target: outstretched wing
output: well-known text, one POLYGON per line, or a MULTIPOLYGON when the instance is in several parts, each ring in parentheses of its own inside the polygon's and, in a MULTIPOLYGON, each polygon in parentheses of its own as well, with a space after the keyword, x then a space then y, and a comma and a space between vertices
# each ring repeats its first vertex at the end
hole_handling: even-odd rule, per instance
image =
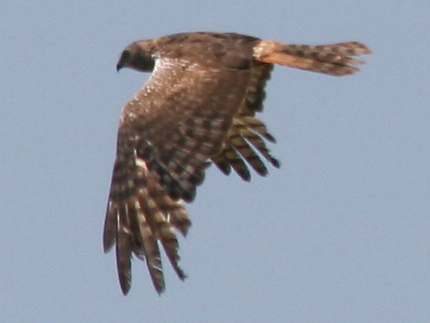
POLYGON ((243 60, 226 61, 210 55, 200 62, 194 59, 191 63, 185 58, 161 58, 156 63, 153 74, 147 84, 124 108, 118 136, 116 161, 114 167, 103 238, 105 253, 116 245, 118 271, 121 288, 125 295, 131 287, 131 260, 132 254, 146 261, 155 288, 160 294, 165 288, 158 242, 160 242, 179 277, 183 279, 185 275, 179 267, 178 242, 176 236, 176 229, 186 235, 190 222, 183 202, 191 202, 195 196, 196 186, 203 181, 205 168, 208 164, 207 159, 217 154, 225 141, 233 119, 243 102, 250 75, 250 63, 243 60))
POLYGON ((301 69, 338 76, 353 74, 359 70, 355 65, 364 63, 352 56, 371 54, 371 50, 366 46, 358 42, 351 42, 314 46, 306 45, 284 44, 272 41, 261 40, 253 47, 253 54, 254 58, 251 78, 247 90, 246 99, 241 107, 239 114, 235 117, 226 142, 218 155, 211 159, 223 173, 229 174, 233 168, 243 180, 250 181, 250 174, 247 164, 251 166, 257 173, 263 176, 267 174, 267 169, 260 157, 260 154, 275 167, 280 167, 279 161, 270 154, 265 141, 274 142, 275 140, 262 122, 255 117, 255 112, 261 112, 265 95, 264 88, 274 64, 278 64, 301 69))
POLYGON ((246 96, 237 115, 233 118, 233 124, 229 132, 228 137, 219 154, 212 158, 213 163, 225 174, 229 175, 232 169, 244 180, 249 181, 251 177, 248 165, 250 165, 259 175, 263 176, 267 175, 268 171, 260 156, 264 157, 272 166, 279 168, 281 164, 276 158, 272 156, 266 144, 266 141, 275 142, 275 138, 269 133, 264 123, 255 116, 256 112, 262 112, 263 108, 263 102, 265 98, 265 85, 270 78, 270 74, 274 65, 255 61, 254 60, 249 85, 248 83, 246 96))

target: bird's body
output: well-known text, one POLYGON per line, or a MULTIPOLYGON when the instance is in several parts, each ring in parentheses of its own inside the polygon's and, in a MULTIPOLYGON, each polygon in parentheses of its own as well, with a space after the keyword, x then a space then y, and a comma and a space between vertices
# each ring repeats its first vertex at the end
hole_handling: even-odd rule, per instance
POLYGON ((119 130, 116 156, 103 237, 105 252, 116 244, 119 279, 124 295, 129 291, 131 284, 131 259, 133 254, 146 261, 155 288, 160 294, 165 288, 159 249, 159 242, 163 247, 172 265, 180 278, 184 279, 185 275, 178 265, 179 257, 176 229, 185 235, 191 223, 183 203, 194 200, 197 186, 203 182, 205 170, 212 162, 225 174, 229 174, 233 168, 243 180, 250 180, 249 164, 259 175, 267 175, 267 169, 261 157, 274 166, 279 168, 279 161, 272 156, 266 145, 267 141, 274 142, 274 138, 255 114, 262 111, 265 94, 264 88, 274 64, 278 64, 333 75, 345 75, 354 73, 359 69, 352 65, 362 62, 350 56, 369 54, 370 50, 364 45, 354 42, 315 46, 299 45, 285 45, 272 41, 266 41, 253 37, 230 33, 213 33, 202 32, 177 34, 149 40, 136 41, 124 50, 116 68, 128 67, 140 71, 153 71, 151 77, 145 85, 125 107, 122 114, 119 130))

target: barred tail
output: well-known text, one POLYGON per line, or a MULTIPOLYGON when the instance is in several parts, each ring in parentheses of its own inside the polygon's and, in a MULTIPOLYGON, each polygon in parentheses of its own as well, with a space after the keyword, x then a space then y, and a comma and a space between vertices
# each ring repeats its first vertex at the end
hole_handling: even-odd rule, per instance
POLYGON ((356 56, 370 54, 371 50, 364 44, 357 42, 348 42, 333 44, 311 46, 310 45, 283 44, 273 41, 265 41, 263 40, 254 47, 254 58, 258 61, 273 64, 278 64, 301 69, 338 76, 352 74, 360 70, 354 65, 363 64, 364 62, 351 56, 356 56))

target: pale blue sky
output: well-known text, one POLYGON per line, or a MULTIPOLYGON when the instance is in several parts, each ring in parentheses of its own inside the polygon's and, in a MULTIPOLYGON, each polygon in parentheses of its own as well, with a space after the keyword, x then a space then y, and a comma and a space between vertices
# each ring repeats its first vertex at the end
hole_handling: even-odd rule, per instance
POLYGON ((112 5, 105 1, 5 1, 0 6, 0 170, 0 318, 0 322, 208 322, 328 322, 333 323, 430 322, 430 112, 429 101, 430 5, 428 1, 186 1, 122 1, 112 5), (101 236, 115 150, 117 128, 122 107, 147 80, 148 75, 126 70, 116 73, 115 65, 120 53, 131 41, 178 32, 199 30, 233 31, 285 42, 321 43, 357 40, 367 43, 374 51, 359 75, 337 78, 278 67, 273 74, 262 118, 278 140, 270 149, 283 162, 280 170, 271 168, 269 177, 259 179, 255 173, 251 183, 242 182, 235 174, 227 177, 211 167, 194 203, 188 206, 193 222, 188 238, 181 240, 181 265, 190 277, 182 283, 165 261, 167 291, 160 297, 154 292, 144 263, 134 261, 132 290, 126 298, 120 293, 113 254, 102 254, 101 236))

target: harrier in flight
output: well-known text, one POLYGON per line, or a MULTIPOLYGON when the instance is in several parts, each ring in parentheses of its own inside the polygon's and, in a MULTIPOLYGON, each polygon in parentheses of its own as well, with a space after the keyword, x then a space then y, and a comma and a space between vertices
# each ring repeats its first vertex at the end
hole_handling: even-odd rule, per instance
POLYGON ((203 182, 206 168, 213 163, 226 175, 233 169, 245 182, 250 180, 249 166, 262 176, 268 174, 264 161, 278 168, 281 164, 271 154, 265 143, 276 141, 266 127, 256 116, 256 112, 262 112, 265 95, 264 87, 275 64, 338 76, 353 74, 358 71, 357 65, 363 62, 353 57, 372 53, 369 48, 358 42, 349 42, 315 46, 286 44, 233 33, 194 32, 177 34, 153 39, 136 41, 124 49, 117 65, 117 70, 126 67, 153 74, 145 85, 125 106, 121 116, 117 141, 117 150, 105 221, 103 239, 104 252, 108 252, 115 244, 119 281, 123 293, 127 294, 131 286, 131 263, 132 255, 146 262, 155 289, 159 294, 165 290, 159 246, 163 247, 172 266, 180 279, 187 277, 179 266, 178 243, 176 232, 186 235, 191 223, 184 204, 194 200, 197 186, 203 182))

